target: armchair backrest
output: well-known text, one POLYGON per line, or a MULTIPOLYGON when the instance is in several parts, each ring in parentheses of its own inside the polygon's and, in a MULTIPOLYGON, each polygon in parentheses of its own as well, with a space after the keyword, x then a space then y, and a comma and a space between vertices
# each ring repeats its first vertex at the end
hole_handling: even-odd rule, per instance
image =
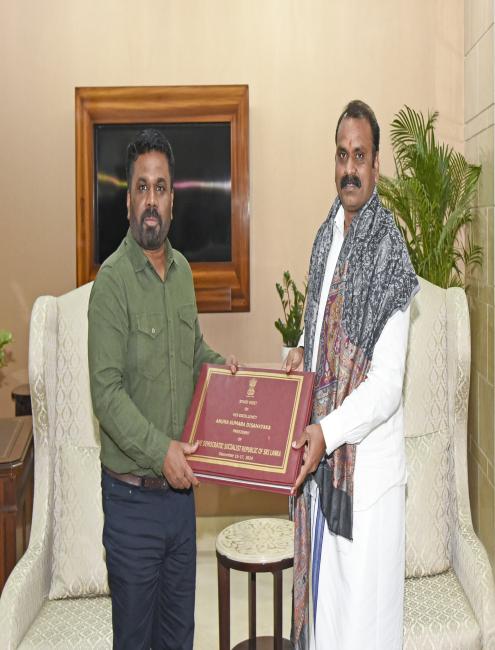
POLYGON ((44 482, 49 493, 47 502, 54 511, 45 520, 49 534, 53 536, 50 590, 49 598, 103 594, 108 592, 104 554, 101 538, 103 520, 100 485, 99 438, 98 424, 93 414, 89 384, 87 345, 87 309, 92 282, 58 298, 48 297, 39 298, 34 305, 31 322, 30 355, 30 380, 33 397, 33 425, 36 449, 36 480, 44 482), (41 445, 46 453, 39 454, 41 445))
POLYGON ((463 445, 465 457, 470 354, 469 320, 465 292, 457 288, 445 290, 421 279, 421 290, 414 299, 411 309, 411 320, 404 391, 405 426, 408 479, 406 505, 406 576, 417 577, 439 573, 448 569, 452 561, 452 532, 457 514, 457 498, 467 491, 467 476, 458 496, 456 488, 456 445, 463 445))

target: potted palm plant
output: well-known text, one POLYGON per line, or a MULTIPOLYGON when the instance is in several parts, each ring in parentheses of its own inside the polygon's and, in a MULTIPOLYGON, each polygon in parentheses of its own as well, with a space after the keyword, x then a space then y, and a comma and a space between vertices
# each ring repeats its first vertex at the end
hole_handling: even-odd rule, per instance
POLYGON ((406 242, 412 263, 418 275, 441 287, 465 286, 466 271, 482 262, 482 248, 472 244, 463 228, 472 221, 472 203, 482 167, 469 164, 462 155, 447 145, 437 142, 435 135, 435 125, 439 112, 429 113, 427 118, 405 105, 396 115, 391 125, 391 135, 397 178, 379 177, 378 192, 384 205, 392 211, 406 242))
POLYGON ((12 336, 11 332, 4 330, 0 330, 0 368, 6 365, 5 354, 5 348, 12 340, 12 336))
POLYGON ((279 317, 275 323, 276 328, 281 334, 283 339, 282 358, 283 362, 290 349, 297 346, 301 335, 303 331, 303 318, 307 289, 307 283, 303 284, 303 292, 299 291, 288 270, 283 273, 283 279, 282 284, 276 282, 276 289, 282 304, 284 315, 284 321, 279 317))

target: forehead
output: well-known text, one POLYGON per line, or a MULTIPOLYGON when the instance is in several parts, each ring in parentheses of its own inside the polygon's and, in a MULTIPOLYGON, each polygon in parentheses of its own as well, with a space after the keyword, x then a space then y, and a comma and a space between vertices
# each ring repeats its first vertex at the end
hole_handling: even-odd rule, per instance
POLYGON ((344 118, 341 122, 338 129, 336 140, 337 147, 348 148, 362 148, 371 149, 373 144, 373 138, 371 126, 366 118, 344 118))
POLYGON ((169 163, 165 154, 158 151, 151 151, 140 155, 138 157, 134 162, 133 169, 133 178, 139 177, 154 178, 164 178, 168 180, 170 179, 169 163))

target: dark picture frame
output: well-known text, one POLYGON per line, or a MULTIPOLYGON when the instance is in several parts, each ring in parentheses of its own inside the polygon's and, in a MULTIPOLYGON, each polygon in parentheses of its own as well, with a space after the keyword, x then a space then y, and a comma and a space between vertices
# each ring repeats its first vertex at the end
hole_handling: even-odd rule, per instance
MULTIPOLYGON (((196 132, 214 139, 216 133, 223 133, 221 146, 211 148, 211 143, 205 145, 206 154, 214 149, 223 152, 229 146, 225 136, 225 126, 230 132, 230 156, 224 156, 230 166, 230 181, 223 183, 230 192, 230 214, 216 220, 216 237, 222 239, 222 253, 209 255, 199 261, 190 260, 199 312, 250 311, 249 250, 248 89, 246 85, 217 86, 115 87, 75 88, 76 118, 76 234, 77 286, 86 283, 96 276, 103 252, 98 249, 110 234, 115 239, 115 233, 107 233, 104 229, 115 228, 117 221, 104 219, 99 179, 109 176, 99 166, 103 157, 98 152, 98 134, 103 134, 109 142, 122 136, 149 125, 166 131, 186 133, 189 140, 183 151, 196 151, 189 143, 196 132)), ((120 230, 126 217, 124 208, 117 210, 120 230)), ((187 238, 202 230, 197 228, 187 228, 187 238)), ((205 212, 201 217, 207 221, 210 217, 205 212)), ((179 144, 175 157, 181 156, 179 144)), ((119 191, 125 197, 125 187, 119 191)), ((174 209, 180 188, 179 182, 174 209)), ((115 179, 122 187, 122 180, 115 179)), ((223 204, 228 206, 224 195, 223 204)))

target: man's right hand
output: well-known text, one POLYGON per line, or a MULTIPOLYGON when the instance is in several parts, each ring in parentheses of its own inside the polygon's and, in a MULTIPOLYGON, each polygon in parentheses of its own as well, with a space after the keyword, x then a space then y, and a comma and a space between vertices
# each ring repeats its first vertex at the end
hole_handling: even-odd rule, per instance
POLYGON ((199 441, 193 445, 182 442, 173 440, 170 444, 163 463, 162 472, 172 488, 179 489, 188 489, 192 486, 197 487, 199 483, 187 461, 185 456, 195 453, 199 445, 199 441))
POLYGON ((288 374, 292 371, 302 370, 302 366, 304 358, 304 347, 297 347, 290 350, 286 359, 282 367, 288 374))

